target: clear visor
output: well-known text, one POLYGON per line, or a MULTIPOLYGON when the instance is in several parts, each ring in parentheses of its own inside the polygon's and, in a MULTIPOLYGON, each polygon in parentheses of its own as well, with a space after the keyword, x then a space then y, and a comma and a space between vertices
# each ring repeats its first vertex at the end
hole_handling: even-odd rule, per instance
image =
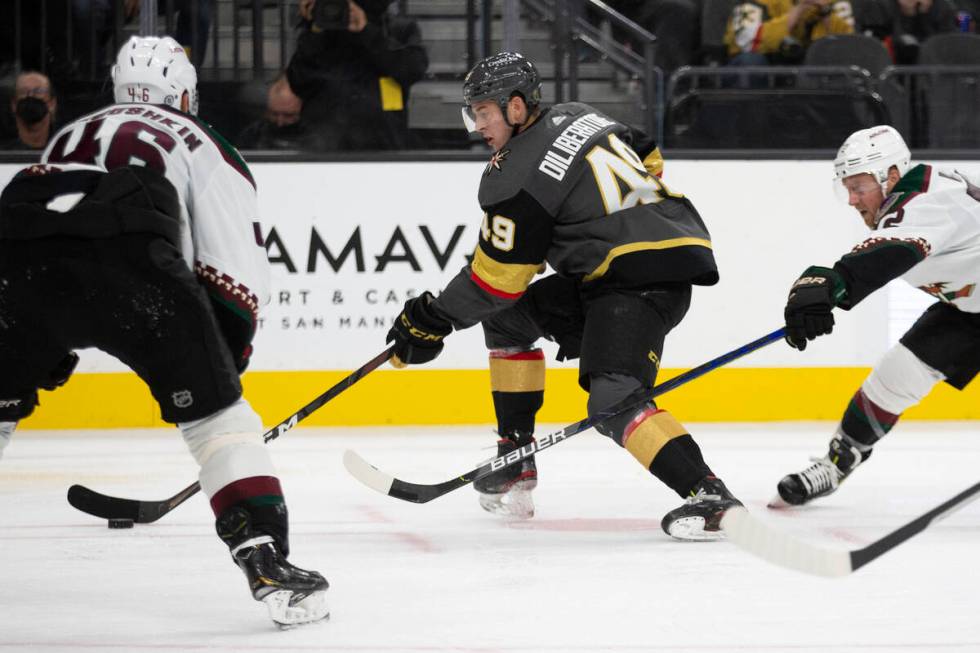
POLYGON ((461 110, 463 123, 467 131, 471 133, 476 132, 476 119, 473 110, 470 106, 466 105, 460 108, 461 110))
POLYGON ((872 174, 859 174, 848 177, 833 179, 833 184, 835 195, 840 202, 850 205, 853 197, 858 202, 862 202, 867 198, 873 197, 875 193, 881 193, 881 187, 872 174))

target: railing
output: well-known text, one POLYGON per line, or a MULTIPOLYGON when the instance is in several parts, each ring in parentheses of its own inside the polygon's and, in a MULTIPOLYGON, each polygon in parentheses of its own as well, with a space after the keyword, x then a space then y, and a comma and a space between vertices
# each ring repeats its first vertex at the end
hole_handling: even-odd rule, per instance
MULTIPOLYGON (((693 111, 697 102, 709 101, 724 110, 725 102, 743 107, 766 96, 800 104, 807 96, 828 107, 835 93, 849 104, 852 122, 888 121, 898 128, 913 148, 980 149, 980 123, 973 108, 980 105, 980 66, 934 66, 890 67, 876 77, 859 68, 772 67, 756 68, 733 67, 681 68, 672 76, 665 93, 663 76, 653 63, 657 43, 653 35, 598 0, 466 0, 467 67, 492 49, 490 27, 498 15, 506 27, 503 45, 519 44, 520 30, 514 27, 520 12, 541 18, 550 26, 555 101, 578 99, 580 83, 579 56, 584 49, 598 54, 612 68, 613 84, 623 75, 640 91, 635 95, 647 130, 668 147, 676 146, 678 110, 693 111), (609 35, 609 24, 626 31, 643 48, 639 53, 614 42, 609 35), (583 14, 587 10, 600 17, 598 25, 588 21, 583 14)), ((74 79, 87 83, 84 100, 95 101, 112 53, 131 32, 174 32, 178 0, 143 0, 140 24, 124 24, 122 0, 105 0, 113 20, 107 26, 105 49, 99 49, 97 16, 79 24, 68 0, 7 0, 14 16, 13 43, 15 72, 35 61, 42 72, 49 72, 51 49, 63 53, 74 66, 74 79)), ((209 11, 208 52, 200 66, 202 83, 229 77, 234 80, 267 78, 287 62, 298 0, 188 0, 187 12, 209 11)), ((773 147, 765 141, 780 141, 777 124, 763 134, 759 147, 773 147)), ((189 40, 197 43, 202 38, 197 21, 191 19, 189 40)), ((840 144, 827 137, 811 147, 833 149, 840 144)), ((706 147, 723 146, 702 138, 706 147)), ((405 0, 399 0, 398 10, 406 11, 405 0)))
POLYGON ((291 21, 296 15, 297 0, 183 0, 179 6, 177 0, 140 0, 140 21, 126 21, 124 0, 89 0, 87 13, 74 14, 71 0, 3 0, 13 4, 14 71, 19 71, 29 67, 51 75, 53 64, 69 70, 72 80, 97 81, 103 79, 114 54, 130 34, 175 34, 178 30, 179 7, 183 6, 188 15, 179 21, 184 25, 183 45, 191 47, 191 56, 202 78, 228 77, 268 77, 284 67, 288 61, 291 38, 291 21), (278 56, 269 61, 265 47, 270 41, 277 44, 278 56), (250 61, 246 61, 242 45, 247 41, 250 48, 250 61), (270 15, 275 16, 273 25, 267 25, 270 15), (37 34, 37 41, 24 37, 37 34), (246 23, 243 14, 251 17, 246 23))
POLYGON ((524 5, 551 22, 553 27, 553 45, 555 102, 564 101, 564 88, 567 76, 569 100, 578 100, 579 64, 576 44, 582 44, 599 55, 642 85, 640 100, 644 128, 660 142, 662 138, 663 96, 663 72, 655 66, 656 36, 599 0, 523 0, 524 5), (600 22, 607 21, 622 29, 643 45, 641 55, 608 37, 601 27, 593 24, 584 17, 584 10, 587 6, 600 17, 600 22))

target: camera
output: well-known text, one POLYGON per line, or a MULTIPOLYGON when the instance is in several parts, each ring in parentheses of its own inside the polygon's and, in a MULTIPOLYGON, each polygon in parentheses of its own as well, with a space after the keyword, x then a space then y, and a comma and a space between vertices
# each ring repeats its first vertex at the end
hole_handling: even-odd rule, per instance
POLYGON ((313 25, 315 30, 322 31, 332 31, 347 30, 349 25, 350 11, 348 0, 316 0, 313 9, 313 25))

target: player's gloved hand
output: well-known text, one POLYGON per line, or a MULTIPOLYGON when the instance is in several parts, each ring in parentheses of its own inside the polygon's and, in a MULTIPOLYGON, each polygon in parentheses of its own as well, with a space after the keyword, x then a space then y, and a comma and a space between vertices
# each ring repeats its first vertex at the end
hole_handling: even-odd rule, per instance
POLYGON ((834 324, 833 309, 839 300, 845 293, 845 283, 838 273, 831 269, 812 265, 798 278, 791 288, 784 312, 786 333, 785 339, 793 347, 801 351, 805 349, 808 341, 832 332, 834 324))
POLYGON ((408 300, 405 304, 402 312, 396 319, 394 324, 387 334, 386 343, 394 342, 394 353, 390 363, 397 368, 410 364, 419 364, 426 363, 436 358, 442 350, 444 338, 452 332, 452 324, 434 312, 431 307, 434 296, 426 290, 421 296, 408 300))
POLYGON ((74 352, 69 352, 48 374, 47 378, 39 384, 40 388, 50 391, 52 391, 66 383, 72 374, 79 361, 79 356, 74 352))

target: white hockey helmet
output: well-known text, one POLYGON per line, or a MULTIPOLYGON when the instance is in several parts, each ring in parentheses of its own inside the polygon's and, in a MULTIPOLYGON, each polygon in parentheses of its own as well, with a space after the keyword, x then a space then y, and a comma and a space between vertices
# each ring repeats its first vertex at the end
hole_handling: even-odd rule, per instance
POLYGON ((187 91, 189 98, 189 112, 196 115, 198 110, 197 76, 195 68, 189 60, 183 47, 170 37, 149 37, 133 36, 121 47, 112 70, 115 102, 123 103, 162 104, 181 110, 181 97, 187 91))
POLYGON ((910 167, 911 154, 901 135, 892 126, 880 125, 854 132, 848 137, 840 148, 834 161, 835 183, 848 177, 863 173, 872 174, 877 182, 881 185, 883 194, 887 194, 887 181, 890 168, 896 166, 900 175, 904 176, 910 167))

